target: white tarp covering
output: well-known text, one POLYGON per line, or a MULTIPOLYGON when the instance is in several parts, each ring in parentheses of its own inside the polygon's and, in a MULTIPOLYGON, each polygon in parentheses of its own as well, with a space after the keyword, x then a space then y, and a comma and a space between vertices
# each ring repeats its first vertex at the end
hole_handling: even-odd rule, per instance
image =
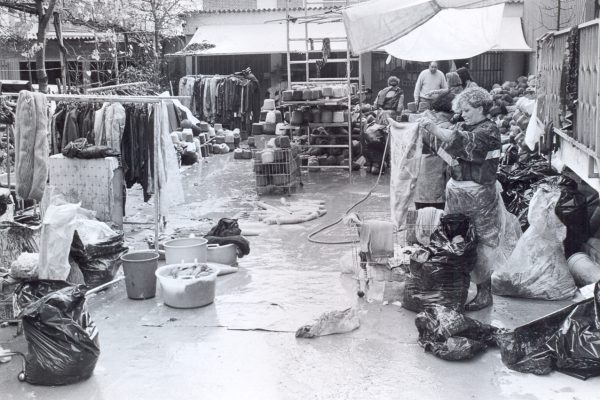
MULTIPOLYGON (((186 48, 192 48, 192 44, 210 43, 216 47, 196 52, 198 55, 260 54, 281 53, 287 53, 286 23, 268 23, 266 24, 228 25, 205 25, 199 27, 186 48)), ((319 24, 309 24, 309 37, 320 38, 345 38, 346 34, 343 22, 331 22, 319 24)), ((290 24, 290 38, 305 39, 305 24, 301 23, 290 24)), ((291 52, 303 52, 307 49, 304 41, 290 41, 291 52)), ((332 40, 330 48, 334 51, 346 51, 346 43, 332 40)), ((314 39, 314 50, 321 50, 322 39, 314 39)), ((189 53, 185 48, 179 53, 184 54, 189 53)))
POLYGON ((500 32, 497 39, 498 44, 491 49, 491 51, 520 52, 531 52, 533 51, 527 44, 524 38, 522 27, 521 18, 519 17, 503 17, 501 23, 500 32))
POLYGON ((420 61, 466 58, 488 51, 497 44, 504 7, 504 0, 408 0, 404 1, 390 0, 371 0, 343 10, 343 19, 352 51, 358 54, 382 48, 397 58, 420 61))

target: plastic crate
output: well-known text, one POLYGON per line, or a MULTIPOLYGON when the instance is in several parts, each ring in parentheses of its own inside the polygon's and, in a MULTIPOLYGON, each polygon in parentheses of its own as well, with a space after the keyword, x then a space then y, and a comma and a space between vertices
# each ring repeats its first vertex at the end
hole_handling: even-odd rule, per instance
POLYGON ((300 160, 298 155, 293 153, 292 149, 270 149, 273 153, 273 162, 263 163, 262 150, 253 149, 253 167, 255 178, 256 188, 259 195, 273 192, 279 190, 291 194, 291 189, 301 184, 300 160))

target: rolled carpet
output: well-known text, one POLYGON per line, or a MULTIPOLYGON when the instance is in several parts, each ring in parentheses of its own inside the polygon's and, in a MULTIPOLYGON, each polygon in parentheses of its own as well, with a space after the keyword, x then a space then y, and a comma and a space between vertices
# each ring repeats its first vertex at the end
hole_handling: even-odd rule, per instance
POLYGON ((16 191, 19 197, 25 200, 32 200, 41 201, 46 185, 48 173, 48 163, 49 151, 47 137, 47 131, 48 121, 46 96, 42 93, 35 93, 27 91, 21 91, 17 103, 15 137, 15 159, 16 191))

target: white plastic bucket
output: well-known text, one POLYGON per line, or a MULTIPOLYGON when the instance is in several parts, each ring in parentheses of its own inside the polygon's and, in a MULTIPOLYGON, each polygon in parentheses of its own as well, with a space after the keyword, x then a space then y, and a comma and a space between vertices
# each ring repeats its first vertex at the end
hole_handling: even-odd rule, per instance
POLYGON ((208 241, 203 238, 180 238, 171 240, 164 242, 166 264, 171 264, 199 262, 200 263, 206 262, 207 258, 207 247, 208 241))

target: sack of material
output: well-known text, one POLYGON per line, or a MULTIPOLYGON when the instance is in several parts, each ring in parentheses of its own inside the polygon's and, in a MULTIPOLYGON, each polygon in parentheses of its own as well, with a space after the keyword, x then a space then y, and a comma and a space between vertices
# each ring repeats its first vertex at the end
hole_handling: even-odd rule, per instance
POLYGON ((412 203, 414 195, 414 190, 420 169, 423 141, 420 134, 419 125, 416 123, 399 123, 389 118, 391 139, 390 144, 391 173, 390 180, 390 194, 392 221, 398 227, 405 225, 406 215, 409 207, 412 203))
POLYGON ((563 248, 563 241, 566 236, 566 228, 556 215, 555 210, 556 205, 561 195, 560 189, 543 183, 535 193, 529 205, 528 219, 530 227, 519 240, 507 263, 497 269, 492 276, 492 286, 495 294, 510 296, 551 300, 570 299, 578 289, 568 268, 563 248))

